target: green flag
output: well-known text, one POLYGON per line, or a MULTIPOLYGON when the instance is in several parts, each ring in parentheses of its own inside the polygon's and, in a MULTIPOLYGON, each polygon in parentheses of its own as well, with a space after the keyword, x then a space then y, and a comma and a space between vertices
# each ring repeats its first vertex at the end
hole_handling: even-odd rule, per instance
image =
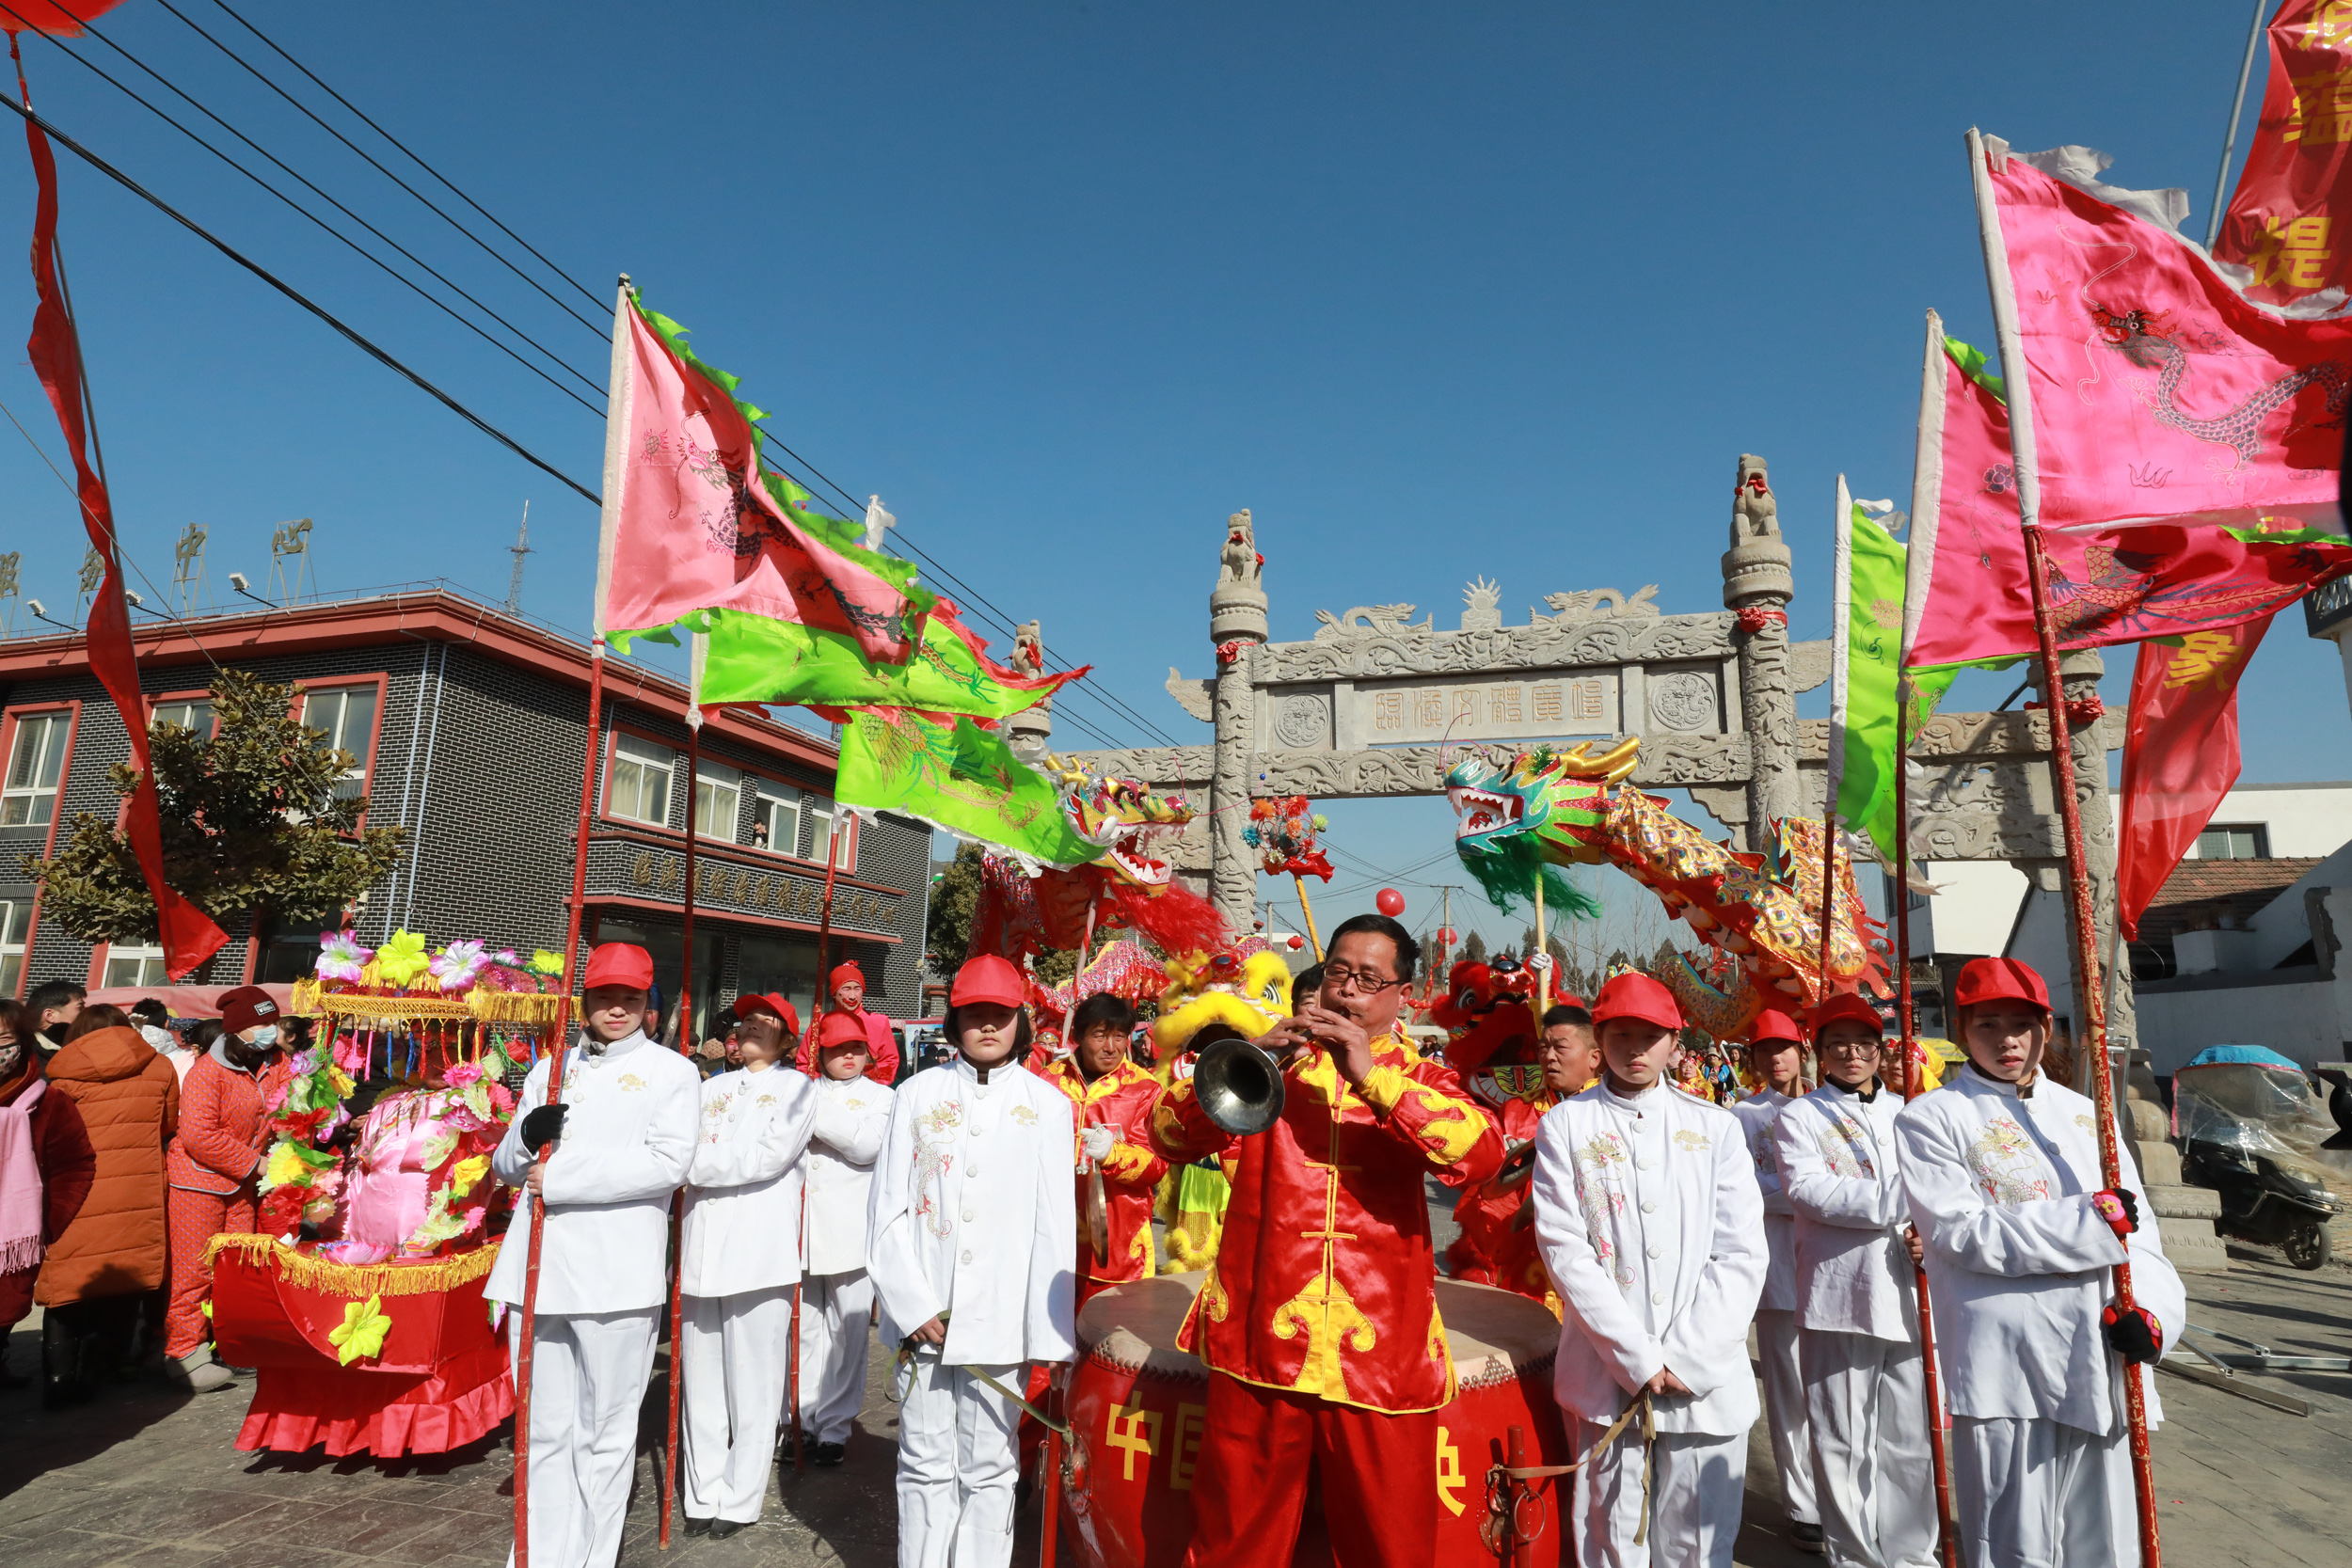
POLYGON ((795 704, 822 707, 901 707, 996 719, 1012 716, 1045 699, 1084 670, 1031 677, 994 664, 964 631, 945 600, 923 622, 915 657, 903 666, 880 663, 866 657, 851 636, 739 611, 714 610, 679 623, 685 629, 701 633, 707 655, 698 701, 704 704, 795 704))
POLYGON ((1054 784, 1015 755, 1002 737, 960 716, 952 727, 911 710, 852 712, 843 731, 835 795, 846 805, 900 813, 1044 864, 1069 868, 1099 859, 1104 849, 1078 836, 1069 824, 1054 784))
MULTIPOLYGON (((1907 560, 1905 548, 1861 504, 1851 501, 1842 475, 1837 489, 1839 506, 1834 601, 1832 706, 1829 767, 1837 817, 1850 830, 1867 832, 1882 859, 1892 864, 1900 828, 1895 816, 1894 770, 1897 766, 1897 709, 1907 560)), ((1912 671, 1913 710, 1904 728, 1915 736, 1952 682, 1957 666, 1912 671)))

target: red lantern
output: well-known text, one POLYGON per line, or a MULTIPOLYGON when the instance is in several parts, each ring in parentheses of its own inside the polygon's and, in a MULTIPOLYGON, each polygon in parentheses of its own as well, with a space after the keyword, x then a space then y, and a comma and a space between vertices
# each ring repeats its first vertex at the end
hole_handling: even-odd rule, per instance
POLYGON ((1451 948, 1457 943, 1457 933, 1450 927, 1439 927, 1438 934, 1438 940, 1441 946, 1451 948))
POLYGON ((1305 945, 1304 938, 1296 934, 1291 934, 1287 940, 1290 950, 1296 951, 1303 949, 1305 945))
POLYGON ((1381 888, 1375 897, 1375 907, 1382 915, 1393 918, 1402 915, 1406 906, 1405 896, 1398 891, 1392 888, 1381 888))

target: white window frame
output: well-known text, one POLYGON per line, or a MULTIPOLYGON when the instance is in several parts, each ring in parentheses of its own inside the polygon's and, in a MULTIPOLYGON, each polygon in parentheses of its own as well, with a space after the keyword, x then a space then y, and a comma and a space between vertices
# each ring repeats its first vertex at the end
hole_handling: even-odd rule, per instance
POLYGON ((770 837, 764 847, 768 852, 797 857, 803 808, 798 790, 787 795, 761 781, 754 788, 754 822, 769 826, 770 837))
POLYGON ((72 711, 60 709, 23 714, 16 719, 5 772, 0 774, 0 827, 41 827, 53 824, 62 785, 72 719, 72 711), (26 755, 27 734, 38 736, 38 751, 26 755))
POLYGON ((2268 858, 2269 851, 2267 823, 2210 823, 2199 835, 2199 839, 2191 844, 2190 858, 2206 859, 2222 859, 2268 858), (2210 856, 2205 854, 2202 841, 2207 834, 2235 835, 2244 834, 2249 839, 2253 854, 2249 856, 2227 855, 2210 856))
POLYGON ((200 709, 206 718, 199 738, 210 739, 216 736, 218 729, 218 715, 210 697, 173 698, 156 705, 151 721, 151 727, 167 725, 194 730, 196 726, 188 721, 195 710, 200 709))
POLYGON ((695 784, 694 820, 696 833, 701 838, 728 843, 736 842, 741 815, 742 775, 739 768, 704 760, 698 765, 695 784))
POLYGON ((32 908, 30 901, 0 900, 0 997, 16 997, 21 987, 26 956, 32 908))
POLYGON ((316 749, 347 751, 357 759, 356 766, 342 775, 334 791, 338 800, 348 800, 365 794, 373 762, 372 749, 382 689, 372 683, 304 689, 301 723, 324 734, 316 749), (350 698, 364 693, 370 701, 368 721, 355 746, 349 734, 350 698), (332 722, 320 722, 312 718, 314 705, 332 700, 335 707, 332 722))
POLYGON ((116 943, 108 945, 101 974, 101 985, 106 988, 160 986, 168 983, 166 953, 161 945, 131 945, 116 943), (118 977, 117 965, 127 963, 136 966, 128 977, 118 977))
POLYGON ((836 816, 842 818, 843 842, 835 868, 839 874, 855 874, 858 850, 858 820, 853 813, 842 812, 834 799, 806 791, 802 807, 814 825, 809 858, 820 865, 826 863, 827 848, 826 841, 836 816))
POLYGON ((615 732, 606 796, 606 815, 610 817, 665 828, 677 752, 672 748, 623 732, 615 732), (647 815, 648 795, 658 791, 658 800, 652 803, 652 815, 647 815))

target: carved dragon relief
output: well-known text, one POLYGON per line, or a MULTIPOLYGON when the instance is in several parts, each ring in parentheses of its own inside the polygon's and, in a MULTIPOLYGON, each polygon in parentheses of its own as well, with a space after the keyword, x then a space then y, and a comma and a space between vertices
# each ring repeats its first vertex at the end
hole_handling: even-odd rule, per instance
POLYGON ((1451 632, 1434 631, 1427 618, 1406 625, 1412 606, 1357 607, 1340 617, 1319 610, 1325 622, 1313 641, 1268 643, 1254 650, 1253 678, 1263 685, 1408 675, 1727 658, 1732 655, 1731 616, 1726 613, 1622 619, 1542 619, 1529 626, 1451 632))

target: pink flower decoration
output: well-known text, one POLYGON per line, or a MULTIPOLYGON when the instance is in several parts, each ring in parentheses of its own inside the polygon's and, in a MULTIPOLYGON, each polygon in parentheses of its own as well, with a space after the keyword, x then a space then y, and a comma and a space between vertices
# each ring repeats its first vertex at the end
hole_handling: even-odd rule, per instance
POLYGON ((365 964, 373 957, 373 950, 359 945, 354 930, 346 930, 323 937, 316 973, 321 979, 333 979, 355 983, 360 981, 365 964))
POLYGON ((450 942, 435 956, 430 966, 430 971, 444 991, 461 991, 470 987, 488 961, 485 942, 478 941, 462 941, 450 942))
POLYGON ((458 1062, 447 1068, 443 1073, 444 1083, 453 1087, 460 1087, 481 1079, 485 1072, 477 1062, 458 1062))
POLYGON ((494 1080, 488 1085, 487 1095, 492 1105, 501 1116, 510 1115, 516 1104, 515 1097, 502 1084, 494 1080))

